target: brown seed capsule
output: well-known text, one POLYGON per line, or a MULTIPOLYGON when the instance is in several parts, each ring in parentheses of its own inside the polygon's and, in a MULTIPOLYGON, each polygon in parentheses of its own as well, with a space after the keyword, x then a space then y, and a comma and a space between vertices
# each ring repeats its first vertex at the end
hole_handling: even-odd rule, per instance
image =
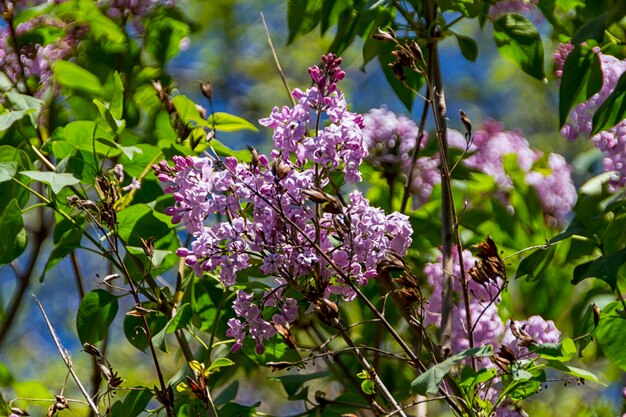
POLYGON ((535 343, 534 339, 529 335, 522 329, 518 328, 514 321, 512 319, 509 324, 509 328, 514 336, 519 342, 520 346, 529 346, 535 343))
POLYGON ((259 155, 257 150, 253 147, 249 145, 247 147, 251 154, 251 158, 250 165, 253 169, 258 167, 259 163, 259 155))
POLYGON ((292 169, 290 165, 284 161, 280 156, 274 159, 271 167, 273 175, 281 179, 285 178, 289 173, 292 169))
POLYGON ((593 302, 592 307, 594 323, 594 327, 597 327, 599 323, 601 314, 599 307, 594 303, 593 302))
POLYGON ((309 199, 314 202, 320 204, 329 202, 330 200, 326 193, 322 190, 318 188, 310 188, 312 189, 308 189, 302 190, 302 194, 309 199))
POLYGON ((376 33, 372 35, 372 38, 382 41, 395 42, 396 40, 395 33, 392 28, 388 28, 387 30, 383 30, 379 28, 378 28, 376 33))
POLYGON ((466 113, 462 110, 460 110, 461 121, 465 129, 468 136, 472 134, 472 125, 471 121, 466 113))
POLYGON ((200 82, 200 88, 202 93, 207 99, 207 100, 211 101, 212 97, 212 87, 210 82, 200 82))
POLYGON ((278 334, 280 334, 283 339, 288 346, 294 349, 297 349, 297 345, 296 340, 289 328, 280 324, 276 323, 272 323, 274 327, 278 334))
POLYGON ((418 44, 414 39, 409 46, 409 48, 413 55, 415 62, 418 63, 424 62, 424 57, 421 49, 418 44))

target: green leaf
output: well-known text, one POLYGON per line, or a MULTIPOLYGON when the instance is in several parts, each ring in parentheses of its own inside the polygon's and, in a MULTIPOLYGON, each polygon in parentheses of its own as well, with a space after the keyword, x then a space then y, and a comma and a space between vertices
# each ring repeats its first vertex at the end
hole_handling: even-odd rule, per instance
POLYGON ((466 59, 473 62, 477 59, 478 53, 478 44, 473 38, 455 33, 453 32, 457 40, 461 52, 466 59))
POLYGON ((515 400, 521 400, 529 397, 537 392, 541 386, 542 382, 546 381, 546 375, 543 369, 526 370, 520 369, 516 371, 513 371, 514 377, 513 381, 506 389, 508 396, 515 400))
POLYGON ((593 118, 593 127, 591 135, 594 135, 598 133, 612 128, 622 121, 626 119, 626 73, 621 75, 621 76, 614 90, 596 111, 593 118))
POLYGON ((166 236, 170 231, 172 226, 169 217, 157 212, 154 212, 150 207, 145 204, 136 204, 126 208, 118 213, 118 231, 119 235, 128 245, 133 246, 142 247, 141 238, 153 237, 159 239, 166 236))
POLYGON ((146 49, 158 62, 162 66, 179 52, 181 40, 190 33, 190 28, 179 11, 174 8, 159 8, 148 21, 144 43, 146 49))
POLYGON ((530 282, 540 279, 544 271, 551 261, 554 255, 556 249, 556 245, 551 245, 546 248, 542 248, 538 249, 530 255, 522 260, 519 265, 516 274, 516 280, 525 277, 530 282))
POLYGON ((573 107, 587 100, 601 89, 602 85, 602 78, 601 63, 597 56, 590 47, 578 45, 568 56, 563 69, 559 93, 559 118, 560 128, 564 125, 569 114, 573 107))
POLYGON ((419 91, 424 83, 424 78, 419 74, 413 71, 406 69, 404 74, 406 78, 404 81, 411 88, 409 88, 402 82, 396 78, 389 64, 390 64, 394 61, 392 53, 395 45, 385 42, 380 45, 380 51, 378 55, 379 63, 388 82, 400 100, 410 112, 411 111, 416 95, 415 91, 419 91))
POLYGON ((566 338, 559 343, 544 343, 528 346, 529 351, 536 353, 542 358, 544 359, 562 362, 570 361, 576 355, 577 351, 576 346, 572 339, 566 338))
POLYGON ((411 386, 416 393, 423 395, 433 395, 437 393, 441 382, 450 371, 456 362, 469 357, 476 357, 493 356, 493 349, 491 345, 484 345, 486 346, 468 349, 456 355, 454 355, 432 367, 412 381, 411 386))
POLYGON ((577 266, 574 270, 572 284, 577 284, 587 278, 593 277, 601 280, 607 283, 614 292, 617 284, 618 272, 625 263, 626 265, 626 248, 625 248, 617 252, 602 256, 596 259, 577 266))
POLYGON ((220 368, 227 367, 234 365, 236 363, 231 360, 227 358, 219 358, 211 363, 211 365, 206 369, 210 372, 208 373, 212 373, 215 371, 219 370, 220 368))
POLYGON ((22 110, 18 111, 8 111, 0 115, 0 133, 2 133, 10 128, 15 122, 20 120, 27 115, 27 111, 22 110))
POLYGON ((107 334, 109 326, 113 322, 118 310, 118 301, 117 297, 106 291, 101 289, 97 289, 87 293, 80 303, 77 314, 76 325, 79 338, 82 343, 89 343, 94 344, 105 338, 107 334))
POLYGON ((229 132, 243 130, 247 130, 258 131, 258 128, 251 123, 240 117, 232 115, 227 113, 221 112, 216 112, 209 116, 207 122, 208 126, 214 127, 216 129, 225 132, 229 132))
POLYGON ((287 375, 275 377, 268 378, 271 380, 280 382, 283 386, 286 392, 290 397, 295 395, 303 386, 307 382, 316 379, 328 377, 330 375, 329 372, 314 372, 316 373, 287 375))
POLYGON ((61 236, 48 257, 44 270, 40 278, 40 282, 43 282, 45 273, 51 269, 74 250, 79 247, 82 239, 82 228, 70 228, 61 236))
POLYGON ((287 20, 289 32, 287 43, 288 45, 303 35, 311 31, 320 23, 320 19, 323 2, 320 0, 289 0, 287 3, 287 20))
POLYGON ((374 381, 370 379, 367 379, 361 382, 361 388, 364 393, 369 395, 373 395, 375 391, 375 385, 374 381))
POLYGON ((483 0, 438 0, 438 4, 444 12, 448 10, 460 12, 463 16, 472 18, 477 16, 481 12, 483 8, 483 0))
MULTIPOLYGON (((4 387, 8 387, 9 386, 14 382, 14 378, 9 369, 3 362, 0 362, 0 386, 4 387)), ((1 399, 0 397, 0 401, 1 403, 1 399)))
POLYGON ((2 231, 2 239, 0 239, 0 265, 6 264, 17 258, 25 249, 27 245, 27 235, 24 227, 21 209, 16 199, 14 197, 3 210, 0 215, 0 231, 2 231))
MULTIPOLYGON (((123 327, 124 333, 128 341, 136 348, 141 351, 145 351, 149 344, 143 325, 143 321, 141 317, 126 315, 124 318, 123 327)), ((146 317, 151 334, 156 335, 167 325, 167 319, 163 313, 150 313, 146 317)), ((151 304, 144 304, 143 308, 151 308, 151 304)))
POLYGON ((172 101, 182 121, 189 125, 194 126, 208 126, 207 121, 201 117, 200 113, 194 102, 187 97, 183 95, 178 95, 173 98, 172 101))
POLYGON ((607 11, 598 15, 591 19, 589 19, 582 25, 578 28, 572 37, 572 44, 577 45, 593 39, 599 43, 602 43, 604 39, 606 31, 612 24, 623 18, 625 9, 617 7, 616 10, 607 11))
POLYGON ((17 171, 17 163, 13 161, 14 162, 0 162, 0 182, 5 182, 11 180, 15 175, 17 171))
POLYGON ((73 186, 79 184, 80 180, 71 174, 63 173, 50 172, 32 171, 23 171, 19 174, 25 175, 35 180, 48 184, 50 188, 54 194, 59 194, 64 187, 69 186, 73 186))
POLYGON ((602 351, 608 359, 623 370, 626 371, 626 338, 626 323, 625 312, 620 302, 614 302, 607 305, 602 311, 599 323, 595 333, 596 339, 602 349, 602 351))
POLYGON ((547 361, 547 366, 564 372, 575 377, 595 382, 602 385, 606 386, 606 384, 602 383, 596 375, 586 370, 567 365, 558 361, 547 361))
POLYGON ((490 380, 497 376, 497 368, 483 368, 474 373, 471 367, 467 366, 462 369, 461 376, 461 381, 459 385, 462 388, 469 390, 473 387, 490 380))
POLYGON ((59 60, 53 65, 53 70, 56 80, 63 86, 71 90, 84 92, 94 96, 99 96, 102 91, 102 84, 97 76, 85 69, 72 62, 59 60))
POLYGON ((543 80, 545 76, 543 65, 543 48, 540 35, 534 25, 521 15, 513 14, 504 14, 493 23, 496 44, 501 54, 516 63, 522 70, 536 79, 543 80))
POLYGON ((123 402, 123 406, 121 408, 121 412, 120 417, 135 417, 145 411, 148 404, 154 395, 150 390, 140 387, 144 389, 138 389, 130 391, 125 398, 123 402))

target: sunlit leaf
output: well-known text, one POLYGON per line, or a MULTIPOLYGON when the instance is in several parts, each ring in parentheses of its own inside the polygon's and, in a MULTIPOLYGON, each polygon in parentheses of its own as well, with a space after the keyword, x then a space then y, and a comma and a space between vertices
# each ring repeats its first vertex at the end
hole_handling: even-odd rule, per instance
POLYGON ((21 210, 16 199, 12 199, 6 207, 3 207, 0 216, 0 231, 2 231, 2 239, 0 239, 0 265, 6 264, 12 261, 20 255, 25 250, 27 243, 27 235, 24 226, 21 210))
POLYGON ((536 79, 543 80, 545 77, 543 66, 543 48, 540 34, 533 24, 524 17, 517 14, 504 14, 493 23, 496 44, 501 54, 516 63, 522 70, 536 79))

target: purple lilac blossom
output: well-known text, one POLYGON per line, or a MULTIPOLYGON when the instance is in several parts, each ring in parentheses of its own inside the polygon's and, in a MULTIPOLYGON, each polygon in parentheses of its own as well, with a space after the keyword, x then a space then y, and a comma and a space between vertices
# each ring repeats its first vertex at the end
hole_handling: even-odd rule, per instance
MULTIPOLYGON (((506 327, 499 315, 500 290, 504 284, 499 277, 494 277, 484 284, 480 284, 473 280, 468 280, 468 286, 470 305, 470 314, 472 322, 470 329, 473 333, 475 346, 491 345, 494 349, 501 344, 508 345, 519 358, 530 359, 537 355, 530 354, 526 347, 518 346, 518 341, 513 335, 510 328, 506 327)), ((451 312, 452 316, 458 318, 452 321, 451 347, 453 353, 458 353, 469 348, 468 327, 463 299, 461 295, 462 288, 458 252, 453 251, 453 274, 455 278, 453 282, 453 289, 457 294, 453 299, 457 300, 453 306, 451 312)), ((443 271, 442 266, 442 256, 440 255, 435 263, 428 263, 423 270, 428 282, 433 288, 428 304, 425 309, 424 321, 426 325, 432 324, 439 326, 441 319, 443 271)), ((557 343, 560 338, 560 333, 551 320, 547 320, 535 315, 524 321, 515 322, 519 329, 523 330, 537 343, 557 343)), ((498 387, 499 378, 494 378, 488 387, 479 388, 479 394, 483 400, 489 400, 493 405, 500 395, 498 387)), ((494 411, 493 416, 503 416, 518 417, 523 415, 517 407, 509 401, 505 401, 494 411)), ((464 270, 468 270, 475 265, 475 260, 469 251, 463 251, 464 270)), ((489 359, 483 358, 479 363, 484 368, 492 368, 496 365, 489 359)))
POLYGON ((563 43, 558 46, 556 51, 553 54, 553 58, 555 62, 555 76, 559 79, 562 77, 563 69, 567 58, 571 52, 574 48, 574 45, 570 43, 563 43))
POLYGON ((538 0, 500 0, 491 5, 489 9, 489 17, 492 19, 497 19, 502 15, 508 13, 515 13, 520 14, 529 13, 533 11, 537 6, 538 0))
MULTIPOLYGON (((383 171, 385 175, 399 176, 406 182, 411 169, 413 154, 417 145, 418 126, 410 119, 403 115, 397 115, 384 107, 370 110, 364 117, 364 123, 363 134, 368 151, 368 160, 374 167, 383 171)), ((439 168, 439 156, 436 154, 432 156, 421 156, 417 158, 413 167, 413 174, 411 184, 409 184, 409 191, 413 197, 413 208, 416 209, 429 200, 434 186, 441 183, 441 176, 439 168)), ((424 147, 427 140, 427 133, 423 131, 423 137, 420 143, 420 148, 424 147)))
POLYGON ((52 65, 58 60, 66 59, 73 53, 78 41, 78 31, 74 28, 70 27, 64 22, 57 19, 44 16, 39 16, 20 24, 14 29, 18 37, 42 26, 52 26, 63 30, 65 34, 52 42, 44 45, 36 43, 27 43, 19 44, 19 51, 15 51, 15 44, 11 36, 10 28, 6 26, 0 29, 0 69, 15 86, 23 84, 26 78, 35 78, 40 87, 33 94, 40 97, 52 81, 52 65))
POLYGON ((180 248, 177 252, 199 277, 206 271, 216 271, 225 286, 234 285, 238 271, 248 268, 254 259, 262 273, 275 277, 275 286, 265 292, 259 301, 252 293, 239 292, 234 307, 237 317, 230 320, 228 334, 236 340, 233 349, 238 349, 248 335, 255 340, 257 352, 263 352, 263 342, 276 333, 272 323, 285 326, 295 320, 297 311, 296 300, 282 296, 286 287, 297 281, 298 290, 309 288, 326 297, 339 294, 347 302, 356 296, 344 279, 348 278, 359 286, 376 276, 377 265, 392 252, 403 255, 410 245, 412 232, 407 216, 397 213, 386 215, 381 209, 372 207, 359 191, 352 191, 344 205, 337 202, 332 210, 323 210, 320 216, 305 192, 328 184, 328 174, 334 171, 344 172, 347 183, 360 181, 359 167, 367 152, 361 131, 362 117, 348 111, 344 96, 335 84, 346 75, 339 68, 340 59, 331 54, 323 58, 324 68, 313 67, 308 70, 315 85, 304 92, 296 88, 293 93, 298 102, 294 107, 273 108, 271 116, 260 123, 274 129, 273 139, 276 148, 270 158, 261 154, 254 163, 243 163, 231 156, 218 163, 210 157, 203 158, 174 156, 174 167, 163 161, 154 166, 158 179, 168 184, 164 191, 172 194, 176 203, 165 211, 175 223, 181 223, 194 239, 190 248, 180 248), (262 315, 266 306, 271 312, 271 321, 262 315), (323 126, 316 126, 317 117, 328 122, 323 126), (219 216, 229 220, 212 223, 219 216))
MULTIPOLYGON (((503 284, 500 277, 483 285, 472 280, 468 282, 468 289, 472 295, 470 299, 470 312, 472 323, 468 326, 465 311, 465 302, 460 301, 452 307, 452 316, 460 319, 452 321, 452 328, 451 347, 453 353, 459 353, 469 347, 468 331, 474 326, 474 342, 476 347, 488 344, 493 345, 500 339, 505 330, 504 325, 498 314, 497 304, 500 294, 499 289, 503 284)), ((440 254, 436 262, 427 264, 424 269, 428 284, 433 288, 428 304, 425 309, 425 323, 439 325, 441 320, 443 272, 442 257, 440 254)), ((453 251, 454 274, 453 290, 460 295, 462 291, 458 252, 453 251)), ((476 260, 468 250, 463 251, 464 270, 466 271, 474 266, 476 260)))
MULTIPOLYGON (((515 154, 519 168, 526 173, 525 181, 534 188, 536 192, 543 209, 546 222, 551 227, 562 227, 566 224, 569 214, 574 206, 576 201, 577 192, 571 176, 571 168, 562 156, 554 153, 549 154, 547 158, 547 168, 544 165, 541 152, 531 148, 528 142, 519 131, 505 131, 502 124, 494 121, 485 121, 483 127, 475 132, 473 144, 469 150, 471 154, 463 163, 468 167, 489 175, 494 178, 498 191, 503 193, 502 197, 506 202, 506 194, 512 187, 512 181, 504 169, 504 157, 509 154, 515 154)), ((451 130, 450 136, 452 140, 450 146, 464 149, 466 145, 459 137, 460 133, 451 130)))
MULTIPOLYGON (((595 94, 588 100, 576 106, 570 113, 569 120, 561 130, 561 135, 570 140, 574 140, 581 136, 587 137, 591 134, 593 115, 615 89, 619 79, 626 70, 626 59, 620 60, 613 56, 601 53, 598 48, 593 51, 598 55, 601 65, 603 84, 599 92, 595 94)), ((626 185, 626 118, 615 126, 607 130, 594 135, 590 138, 594 145, 604 153, 603 163, 605 171, 616 171, 618 176, 610 181, 613 189, 626 185)), ((567 55, 561 53, 560 58, 567 55)))

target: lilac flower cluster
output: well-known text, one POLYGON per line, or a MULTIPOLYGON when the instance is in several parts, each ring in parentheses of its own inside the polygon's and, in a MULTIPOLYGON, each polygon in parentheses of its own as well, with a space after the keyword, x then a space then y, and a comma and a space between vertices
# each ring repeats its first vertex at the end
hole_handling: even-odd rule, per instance
MULTIPOLYGON (((457 294, 454 298, 457 302, 453 305, 451 313, 455 318, 452 322, 451 347, 453 353, 458 353, 469 348, 468 332, 472 332, 475 346, 492 345, 495 351, 497 346, 504 345, 511 349, 518 358, 532 358, 526 347, 521 346, 518 339, 514 336, 509 326, 505 326, 499 314, 498 306, 504 283, 500 277, 491 277, 486 283, 479 283, 471 279, 468 280, 469 304, 471 323, 467 321, 462 293, 461 276, 458 253, 453 251, 454 276, 453 289, 457 294)), ((425 324, 439 326, 441 320, 442 300, 442 285, 444 277, 442 266, 442 259, 440 255, 436 262, 427 264, 424 269, 428 284, 433 288, 429 302, 425 309, 425 324)), ((524 321, 516 321, 516 327, 521 329, 537 343, 557 343, 560 338, 560 333, 552 321, 535 315, 524 321)), ((519 417, 524 415, 506 403, 494 410, 495 416, 504 416, 519 417)), ((481 397, 494 403, 500 394, 496 386, 491 386, 481 391, 481 397)), ((476 264, 476 260, 466 249, 463 253, 464 270, 467 271, 476 264)), ((484 359, 480 362, 484 368, 491 368, 496 366, 491 360, 484 359)))
POLYGON ((237 272, 257 264, 262 274, 278 278, 275 285, 258 300, 253 294, 239 291, 234 307, 237 318, 230 319, 228 334, 236 339, 235 349, 239 348, 247 335, 256 340, 257 352, 263 352, 263 342, 274 335, 276 325, 286 326, 296 318, 296 301, 282 294, 289 287, 302 294, 307 294, 310 302, 336 294, 349 301, 355 297, 352 285, 363 285, 376 275, 377 266, 391 252, 403 255, 410 244, 412 231, 406 216, 396 213, 388 215, 378 208, 372 207, 359 191, 353 191, 346 201, 323 190, 330 184, 329 173, 343 172, 347 182, 360 181, 359 165, 367 153, 361 131, 362 117, 348 111, 345 99, 335 84, 346 75, 339 69, 340 59, 330 54, 323 58, 324 68, 312 67, 309 71, 315 85, 306 91, 294 90, 295 107, 274 108, 271 115, 259 122, 274 129, 273 139, 276 148, 269 157, 253 152, 250 164, 228 157, 221 162, 209 157, 174 157, 174 167, 163 161, 154 167, 160 181, 167 182, 166 192, 173 194, 176 204, 165 210, 174 223, 181 223, 194 238, 190 248, 180 248, 177 252, 199 276, 208 271, 219 271, 219 278, 225 286, 234 285, 237 272), (206 220, 222 220, 208 225, 206 220), (323 127, 317 120, 327 120, 323 127))
MULTIPOLYGON (((363 135, 369 152, 368 160, 374 167, 383 171, 385 175, 400 178, 406 182, 411 170, 412 156, 418 143, 417 139, 419 130, 415 122, 403 115, 397 115, 384 107, 370 110, 364 117, 363 135)), ((439 155, 417 157, 413 169, 413 174, 409 190, 413 198, 413 206, 416 208, 428 201, 432 193, 433 187, 441 182, 439 166, 439 155)), ((424 148, 428 135, 424 131, 423 136, 419 144, 420 148, 424 148)))
MULTIPOLYGON (((567 139, 574 140, 581 136, 587 137, 591 134, 593 115, 615 89, 619 79, 626 70, 626 59, 622 60, 610 55, 606 55, 595 49, 594 51, 600 60, 603 79, 603 85, 599 91, 586 101, 578 105, 571 111, 569 116, 571 120, 562 127, 561 134, 567 139)), ((615 188, 626 185, 626 118, 612 128, 594 135, 590 139, 596 147, 603 151, 604 155, 603 164, 606 171, 617 171, 617 177, 613 179, 611 185, 615 188)), ((559 53, 559 60, 567 57, 565 48, 563 53, 559 53)))
POLYGON ((154 7, 159 4, 163 4, 167 7, 173 7, 175 4, 175 0, 168 0, 164 1, 156 0, 102 0, 99 2, 100 7, 104 8, 108 16, 114 18, 123 18, 125 19, 133 17, 143 17, 154 7))
POLYGON ((35 43, 18 43, 12 36, 11 29, 8 25, 0 28, 0 69, 14 85, 24 87, 28 79, 34 79, 39 88, 33 93, 37 96, 41 96, 52 81, 52 66, 55 61, 67 58, 72 54, 77 44, 77 30, 69 26, 61 20, 44 16, 39 16, 15 26, 15 36, 20 37, 37 28, 45 26, 60 28, 66 34, 45 45, 35 43))
MULTIPOLYGON (((504 168, 504 156, 515 153, 519 168, 526 173, 525 181, 534 188, 542 206, 547 225, 561 228, 566 222, 568 216, 575 204, 577 195, 575 186, 571 176, 571 168, 561 155, 552 153, 548 155, 546 168, 544 164, 541 152, 531 148, 527 140, 517 131, 504 131, 501 123, 486 120, 482 129, 475 132, 473 146, 469 149, 473 153, 464 161, 464 165, 493 177, 499 190, 505 194, 512 188, 512 182, 504 168), (550 172, 545 173, 547 167, 550 172)), ((450 141, 451 146, 461 147, 459 141, 450 141)), ((453 135, 461 136, 458 132, 453 135)))
POLYGON ((533 11, 537 6, 539 0, 501 0, 492 4, 489 9, 489 15, 491 19, 496 19, 502 15, 508 13, 515 13, 519 14, 524 13, 529 13, 533 11))

